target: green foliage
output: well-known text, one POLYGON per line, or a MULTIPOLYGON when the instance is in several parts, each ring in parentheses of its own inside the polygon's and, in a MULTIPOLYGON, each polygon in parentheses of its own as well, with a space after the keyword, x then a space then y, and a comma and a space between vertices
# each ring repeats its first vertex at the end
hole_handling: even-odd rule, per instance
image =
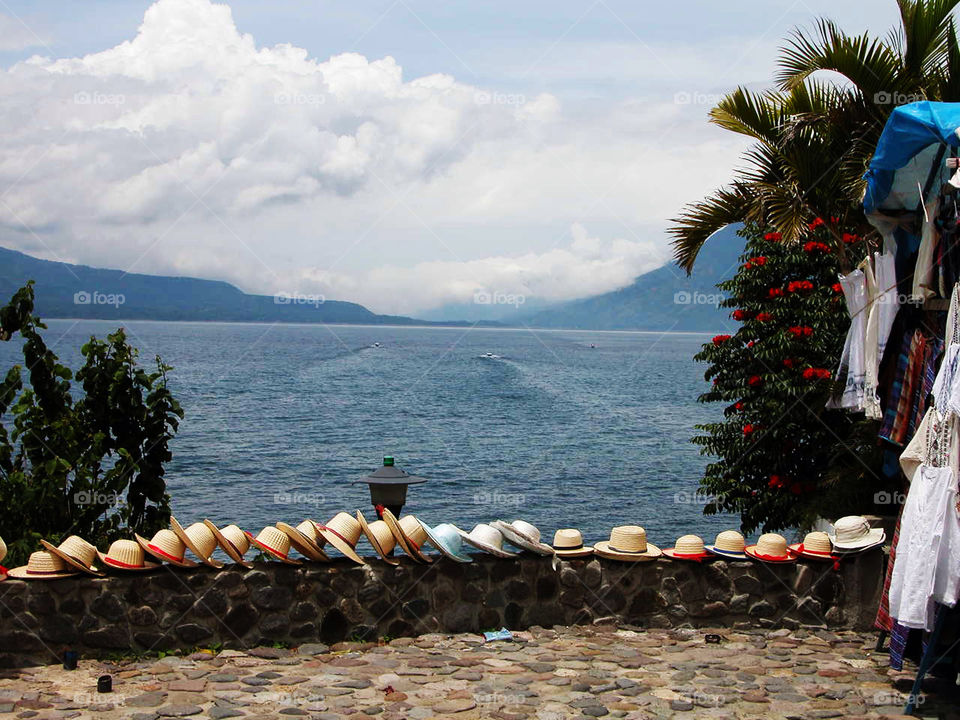
POLYGON ((74 375, 46 345, 40 331, 46 327, 33 313, 33 282, 18 291, 0 313, 0 340, 10 340, 17 332, 22 336, 24 366, 14 365, 0 384, 0 506, 8 510, 0 515, 0 534, 10 547, 10 563, 23 562, 41 538, 56 543, 69 534, 77 534, 100 547, 133 531, 148 536, 169 522, 169 502, 164 479, 164 463, 170 459, 169 443, 178 429, 183 410, 167 388, 167 367, 157 356, 153 373, 138 366, 136 350, 129 345, 122 328, 100 340, 93 337, 81 348, 85 361, 74 377, 83 392, 77 400, 71 392, 74 375), (23 385, 25 372, 30 385, 23 385))
POLYGON ((837 235, 855 258, 866 253, 865 243, 855 235, 840 233, 838 224, 818 221, 802 243, 784 242, 779 233, 765 233, 750 225, 741 233, 747 240, 743 263, 733 278, 718 285, 728 296, 724 304, 742 324, 734 336, 720 335, 705 345, 695 359, 710 364, 704 376, 713 386, 698 399, 702 402, 721 402, 726 404, 723 421, 696 426, 703 433, 692 440, 716 460, 707 466, 701 487, 714 500, 705 508, 706 513, 740 512, 744 531, 807 527, 818 515, 837 517, 840 509, 876 491, 874 475, 837 477, 829 475, 840 455, 852 457, 853 464, 868 468, 876 446, 876 422, 856 423, 846 412, 825 410, 849 320, 837 280, 838 266, 837 235))

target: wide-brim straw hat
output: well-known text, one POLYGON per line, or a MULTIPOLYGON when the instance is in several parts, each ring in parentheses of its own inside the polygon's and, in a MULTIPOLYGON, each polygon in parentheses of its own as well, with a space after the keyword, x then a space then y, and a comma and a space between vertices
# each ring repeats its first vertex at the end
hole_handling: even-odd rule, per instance
POLYGON ((197 563, 185 557, 186 545, 175 532, 169 529, 160 529, 150 541, 135 533, 135 538, 146 553, 159 560, 183 568, 191 568, 196 567, 197 563))
POLYGON ((223 564, 211 557, 217 546, 216 538, 208 526, 201 522, 191 524, 186 530, 182 527, 175 517, 171 516, 170 521, 171 528, 192 553, 206 565, 216 568, 222 568, 223 564))
POLYGON ((781 535, 774 533, 765 533, 759 537, 757 544, 745 547, 745 552, 750 558, 764 562, 776 564, 792 563, 796 562, 796 557, 788 552, 786 539, 781 535))
POLYGON ((397 542, 407 555, 419 562, 429 562, 433 561, 419 549, 426 543, 427 536, 420 522, 412 515, 406 515, 398 520, 389 509, 383 508, 381 512, 383 520, 387 523, 397 542))
POLYGON ((683 535, 676 542, 675 547, 663 549, 663 555, 672 559, 684 561, 702 562, 705 559, 713 557, 705 549, 703 539, 696 535, 683 535))
POLYGON ((501 558, 511 558, 516 557, 518 553, 503 549, 502 545, 504 537, 500 530, 488 524, 478 523, 468 534, 460 528, 456 528, 462 539, 479 549, 501 558))
POLYGON ((303 521, 296 528, 284 522, 276 522, 276 527, 288 535, 293 546, 299 553, 308 559, 313 561, 330 562, 329 558, 316 542, 316 527, 312 521, 303 521))
MULTIPOLYGON (((5 543, 1 537, 0 539, 0 563, 3 561, 6 556, 7 552, 7 548, 5 543)), ((7 569, 0 564, 0 576, 0 580, 6 579, 8 573, 7 569)))
POLYGON ((828 536, 836 551, 840 553, 860 552, 881 545, 885 540, 885 531, 881 528, 871 528, 868 521, 862 516, 846 516, 834 522, 834 532, 828 536))
POLYGON ((593 554, 594 550, 593 546, 584 546, 582 535, 578 529, 570 528, 560 529, 555 532, 552 548, 555 555, 563 557, 572 558, 585 557, 593 554))
POLYGON ((290 557, 291 542, 289 536, 281 530, 273 526, 265 526, 255 538, 250 532, 246 533, 251 543, 275 559, 287 564, 300 565, 302 561, 290 557))
POLYGON ((98 550, 97 553, 104 566, 111 569, 126 572, 140 572, 154 570, 160 567, 159 563, 145 561, 145 554, 140 544, 133 540, 121 539, 113 542, 108 549, 106 554, 98 550))
POLYGON ((496 520, 490 524, 500 531, 508 543, 517 547, 545 556, 553 555, 554 551, 551 546, 541 542, 541 534, 538 528, 522 520, 516 520, 510 523, 500 520, 496 520))
POLYGON ((427 535, 430 544, 445 556, 457 562, 468 563, 473 561, 470 556, 462 552, 462 546, 463 540, 461 532, 454 525, 447 523, 440 524, 433 528, 421 520, 420 523, 427 535))
POLYGON ((788 551, 799 557, 822 561, 833 561, 837 559, 833 552, 832 544, 828 536, 825 532, 817 531, 807 533, 802 543, 793 544, 788 547, 788 551))
POLYGON ((630 525, 613 527, 609 540, 599 542, 594 544, 594 553, 602 557, 622 561, 642 562, 655 560, 663 555, 661 549, 647 542, 646 533, 642 526, 630 525))
POLYGON ((85 573, 98 576, 103 575, 93 563, 97 556, 97 548, 79 536, 71 535, 62 542, 58 547, 45 540, 40 540, 43 547, 49 552, 57 556, 70 566, 85 573))
POLYGON ((359 564, 367 564, 357 553, 355 547, 362 533, 362 527, 357 519, 345 512, 340 512, 324 525, 317 523, 315 525, 318 532, 326 541, 348 558, 359 564))
POLYGON ((716 556, 733 559, 742 559, 746 561, 747 557, 744 551, 746 545, 745 540, 742 534, 735 530, 727 530, 719 533, 716 537, 714 544, 705 546, 706 551, 716 556))
POLYGON ((380 558, 386 562, 395 565, 399 565, 399 559, 393 556, 393 551, 396 545, 396 540, 388 524, 382 520, 377 520, 372 523, 368 524, 362 512, 358 510, 356 514, 357 519, 361 525, 364 534, 371 545, 380 558))
POLYGON ((70 565, 59 555, 46 551, 36 551, 30 555, 27 565, 14 568, 8 571, 9 577, 28 580, 50 580, 76 576, 81 574, 74 566, 70 565))
POLYGON ((249 550, 250 544, 248 537, 237 525, 228 525, 221 530, 210 519, 204 519, 204 523, 212 532, 222 550, 230 557, 232 561, 250 569, 254 563, 244 560, 244 555, 249 550))

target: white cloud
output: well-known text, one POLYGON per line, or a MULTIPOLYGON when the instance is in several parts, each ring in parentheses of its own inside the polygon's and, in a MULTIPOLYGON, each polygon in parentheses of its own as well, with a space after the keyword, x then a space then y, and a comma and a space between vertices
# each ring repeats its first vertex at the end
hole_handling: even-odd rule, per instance
POLYGON ((15 52, 46 45, 49 41, 44 32, 31 21, 27 21, 4 13, 0 13, 0 52, 15 52))
POLYGON ((407 80, 394 57, 371 60, 350 52, 321 61, 290 45, 261 47, 235 27, 229 7, 204 0, 160 0, 150 7, 135 38, 102 52, 75 58, 35 57, 0 72, 0 223, 5 229, 2 242, 47 257, 144 272, 189 274, 233 281, 248 291, 273 292, 283 287, 363 302, 378 311, 415 312, 447 302, 465 302, 480 288, 560 300, 614 289, 662 262, 669 254, 661 229, 681 204, 722 183, 743 143, 704 127, 705 108, 639 98, 613 106, 565 107, 552 95, 508 93, 473 86, 441 73, 407 80))

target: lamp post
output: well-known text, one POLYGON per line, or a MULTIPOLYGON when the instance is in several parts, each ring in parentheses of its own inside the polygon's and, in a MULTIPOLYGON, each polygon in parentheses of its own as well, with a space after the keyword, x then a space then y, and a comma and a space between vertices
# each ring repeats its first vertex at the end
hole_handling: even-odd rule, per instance
MULTIPOLYGON (((383 460, 383 466, 359 481, 368 484, 372 503, 376 509, 381 506, 389 509, 394 516, 399 518, 402 507, 405 503, 408 485, 425 483, 427 478, 413 476, 395 466, 393 456, 385 456, 383 460)), ((378 510, 377 515, 381 515, 378 510)))

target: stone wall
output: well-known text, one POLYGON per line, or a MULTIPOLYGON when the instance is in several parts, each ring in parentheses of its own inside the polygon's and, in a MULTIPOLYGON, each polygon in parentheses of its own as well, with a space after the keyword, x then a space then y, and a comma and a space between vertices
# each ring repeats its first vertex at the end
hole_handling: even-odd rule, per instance
POLYGON ((885 555, 878 549, 844 561, 836 572, 829 563, 801 563, 779 566, 746 562, 717 561, 701 564, 662 560, 652 563, 630 564, 595 558, 559 562, 555 570, 549 558, 525 555, 513 561, 478 555, 470 565, 441 560, 425 567, 405 559, 396 567, 376 560, 363 567, 343 561, 296 566, 260 562, 250 571, 237 566, 180 570, 167 566, 152 573, 26 582, 12 579, 0 583, 0 665, 56 662, 66 648, 93 655, 122 651, 140 652, 218 646, 241 648, 265 644, 333 643, 346 639, 408 636, 430 632, 459 632, 614 621, 640 627, 774 626, 870 629, 882 586, 885 555))

